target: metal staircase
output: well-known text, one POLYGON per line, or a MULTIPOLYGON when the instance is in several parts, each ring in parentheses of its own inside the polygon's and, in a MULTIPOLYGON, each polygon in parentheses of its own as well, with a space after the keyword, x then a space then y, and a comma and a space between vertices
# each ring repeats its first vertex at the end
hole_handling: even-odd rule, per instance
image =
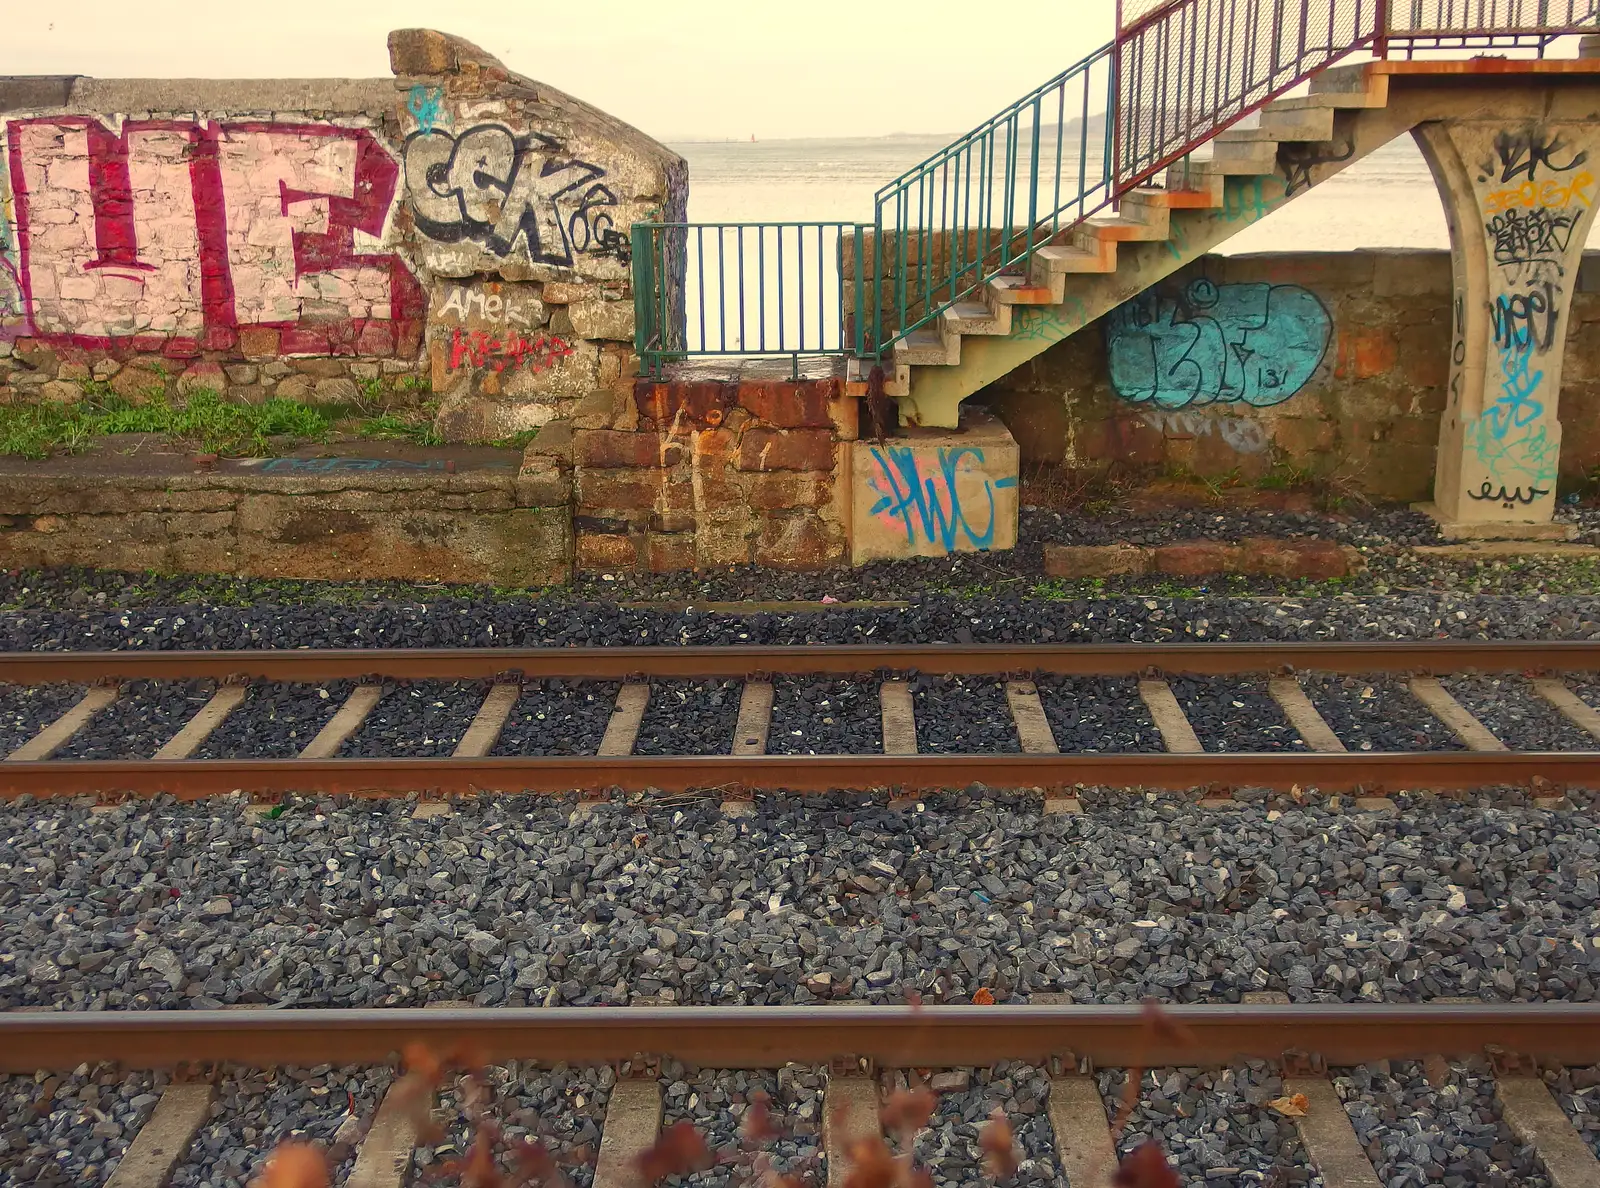
POLYGON ((1381 70, 1334 64, 1430 52, 1544 53, 1557 38, 1597 30, 1598 0, 1120 0, 1117 38, 878 191, 872 223, 738 224, 638 224, 633 231, 638 350, 646 373, 660 375, 671 361, 692 357, 766 355, 844 357, 850 379, 866 383, 877 369, 904 422, 954 427, 960 401, 1186 263, 1207 237, 1189 233, 1228 208, 1231 187, 1270 176, 1289 177, 1285 202, 1358 158, 1353 142, 1334 141, 1336 116, 1386 106, 1389 77, 1381 70), (1159 254, 1123 248, 1145 243, 1167 245, 1159 254), (1309 94, 1286 95, 1309 82, 1309 94))

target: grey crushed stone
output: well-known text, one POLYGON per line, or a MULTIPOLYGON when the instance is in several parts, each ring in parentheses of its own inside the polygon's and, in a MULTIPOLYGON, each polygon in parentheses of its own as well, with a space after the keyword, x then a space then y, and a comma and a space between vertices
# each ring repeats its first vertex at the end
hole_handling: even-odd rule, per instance
POLYGON ((825 1181, 820 1139, 825 1078, 821 1070, 792 1065, 778 1070, 733 1070, 691 1069, 670 1060, 663 1068, 663 1128, 685 1120, 699 1129, 717 1163, 709 1170, 689 1176, 665 1178, 664 1184, 713 1188, 756 1182, 758 1168, 768 1166, 779 1175, 796 1174, 808 1188, 819 1188, 825 1181), (782 1132, 774 1139, 758 1142, 741 1137, 741 1127, 756 1092, 766 1093, 774 1122, 782 1132))
POLYGON ((1593 1001, 1600 962, 1592 913, 1600 897, 1600 829, 1579 792, 1574 812, 1503 806, 1512 790, 1414 804, 1397 816, 1332 812, 1320 802, 1254 801, 1224 815, 1169 798, 1129 801, 1085 789, 1086 815, 1044 817, 1038 799, 938 796, 907 812, 863 796, 757 797, 754 816, 726 819, 715 802, 603 806, 569 823, 566 803, 538 796, 462 800, 451 815, 416 821, 406 803, 291 802, 278 819, 246 815, 233 801, 128 803, 104 814, 65 802, 0 804, 0 1008, 163 1009, 242 1003, 318 1006, 409 1005, 450 998, 491 1005, 624 1003, 646 994, 705 1004, 783 1004, 847 997, 899 1002, 910 987, 932 1000, 968 1001, 981 986, 1005 1002, 1049 990, 1086 1002, 1235 1001, 1247 990, 1284 990, 1294 1001, 1420 1001, 1451 994, 1501 1001, 1593 1001))
POLYGON ((1532 1148, 1518 1141, 1502 1118, 1491 1072, 1480 1063, 1452 1065, 1448 1082, 1436 1090, 1427 1082, 1421 1062, 1393 1061, 1339 1071, 1333 1081, 1357 1134, 1386 1188, 1409 1188, 1438 1182, 1497 1188, 1550 1188, 1550 1182, 1532 1148))
POLYGON ((651 683, 650 696, 634 746, 634 753, 641 755, 727 755, 731 747, 743 690, 743 681, 718 680, 696 682, 674 681, 655 681, 651 683))
POLYGON ((918 674, 910 678, 918 751, 925 753, 1019 752, 1020 744, 1005 692, 1005 684, 991 677, 918 674))
POLYGON ((21 685, 0 683, 0 755, 8 754, 29 740, 67 711, 81 699, 85 691, 83 686, 68 684, 21 685))
POLYGON ((199 759, 286 758, 297 756, 335 715, 357 685, 353 682, 340 680, 324 684, 288 683, 254 684, 248 690, 245 698, 202 743, 193 756, 199 759))
POLYGON ((782 755, 825 754, 877 754, 882 752, 881 704, 878 681, 868 680, 781 676, 774 680, 774 705, 768 741, 768 753, 782 755))
POLYGON ((968 1088, 941 1092, 928 1128, 919 1135, 914 1149, 918 1161, 931 1172, 936 1184, 967 1188, 977 1184, 1054 1185, 1064 1182, 1048 1114, 1050 1077, 1044 1069, 1020 1063, 1005 1062, 990 1068, 970 1070, 968 1088), (993 1111, 1000 1108, 1014 1132, 1013 1152, 1019 1161, 1015 1177, 999 1181, 986 1172, 979 1138, 993 1111))
POLYGON ((1058 748, 1062 753, 1158 753, 1166 750, 1161 736, 1139 694, 1137 680, 1119 678, 1039 676, 1034 681, 1058 748))
POLYGON ((0 1184, 44 1188, 71 1188, 104 1183, 111 1176, 140 1128, 154 1110, 168 1078, 165 1073, 125 1072, 107 1064, 67 1074, 0 1077, 0 1184))
POLYGON ((1440 680, 1444 687, 1493 734, 1513 750, 1590 750, 1597 745, 1593 737, 1570 722, 1523 678, 1514 676, 1449 676, 1440 680))
POLYGON ((173 682, 138 680, 124 683, 117 700, 91 717, 54 755, 55 759, 97 760, 149 758, 176 733, 211 698, 216 683, 204 680, 173 682))
POLYGON ((1453 732, 1411 694, 1404 678, 1381 674, 1354 675, 1306 674, 1299 679, 1310 700, 1332 730, 1351 751, 1441 751, 1466 749, 1453 732))
POLYGON ((440 1140, 416 1147, 412 1164, 422 1183, 434 1182, 444 1163, 465 1158, 478 1131, 478 1122, 487 1119, 499 1126, 500 1141, 496 1144, 497 1164, 505 1173, 517 1170, 511 1153, 519 1142, 540 1143, 555 1158, 574 1188, 590 1188, 615 1072, 609 1067, 575 1068, 563 1064, 547 1070, 514 1063, 486 1069, 483 1084, 488 1097, 474 1106, 473 1093, 458 1080, 441 1087, 434 1116, 446 1119, 440 1140))
POLYGON ((1167 681, 1205 750, 1209 752, 1267 752, 1304 751, 1308 749, 1268 691, 1266 679, 1242 677, 1187 678, 1173 677, 1167 681))
POLYGON ((1600 1159, 1600 1067, 1589 1067, 1546 1069, 1542 1077, 1569 1119, 1592 1151, 1600 1159))
MULTIPOLYGON (((1185 1183, 1235 1188, 1266 1183, 1322 1188, 1322 1178, 1313 1170, 1291 1119, 1269 1108, 1267 1103, 1284 1095, 1282 1076, 1265 1062, 1252 1062, 1212 1071, 1189 1068, 1161 1068, 1146 1071, 1140 1083, 1137 1100, 1117 1144, 1121 1158, 1147 1141, 1158 1142, 1185 1183)), ((1098 1076, 1109 1119, 1119 1118, 1129 1071, 1105 1070, 1098 1076)))
POLYGON ((487 681, 420 681, 388 687, 357 731, 343 743, 338 753, 342 757, 449 757, 472 722, 491 686, 487 681))
POLYGON ((596 753, 614 708, 620 684, 613 682, 574 682, 548 680, 527 682, 506 721, 492 754, 502 756, 591 755, 596 753))
POLYGON ((359 1146, 393 1077, 389 1069, 321 1066, 310 1068, 255 1069, 231 1068, 219 1080, 209 1118, 198 1131, 183 1161, 173 1170, 171 1188, 243 1188, 259 1173, 276 1145, 288 1139, 317 1144, 325 1148, 335 1184, 347 1175, 359 1146))

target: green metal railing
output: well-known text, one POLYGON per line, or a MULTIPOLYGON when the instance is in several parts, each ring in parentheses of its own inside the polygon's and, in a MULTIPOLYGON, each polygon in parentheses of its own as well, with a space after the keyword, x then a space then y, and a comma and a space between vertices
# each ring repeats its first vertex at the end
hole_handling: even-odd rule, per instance
POLYGON ((874 361, 1003 274, 1025 273, 1039 247, 1069 240, 1091 216, 1245 117, 1351 53, 1503 47, 1542 52, 1558 36, 1597 29, 1600 0, 1121 0, 1116 38, 878 190, 871 223, 645 223, 632 228, 638 351, 646 371, 659 375, 670 359, 723 355, 846 355, 874 361))

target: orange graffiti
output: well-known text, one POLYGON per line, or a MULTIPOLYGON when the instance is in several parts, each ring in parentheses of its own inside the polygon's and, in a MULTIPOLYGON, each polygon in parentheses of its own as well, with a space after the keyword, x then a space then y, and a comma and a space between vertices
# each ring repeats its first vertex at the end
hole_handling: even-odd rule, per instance
POLYGON ((1592 196, 1588 191, 1595 183, 1595 177, 1588 171, 1580 171, 1567 183, 1547 179, 1542 182, 1528 181, 1518 187, 1495 191, 1487 198, 1484 209, 1487 214, 1496 214, 1516 207, 1535 208, 1564 209, 1576 203, 1583 206, 1592 205, 1592 196))

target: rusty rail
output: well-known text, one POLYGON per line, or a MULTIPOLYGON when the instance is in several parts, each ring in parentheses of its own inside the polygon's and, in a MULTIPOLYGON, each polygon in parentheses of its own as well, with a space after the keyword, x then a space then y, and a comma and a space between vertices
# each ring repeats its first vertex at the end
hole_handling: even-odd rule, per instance
POLYGON ((1585 787, 1600 784, 1600 752, 1368 752, 1337 754, 1288 752, 1284 753, 1015 754, 915 755, 524 757, 404 759, 158 760, 35 761, 0 764, 0 798, 140 795, 198 799, 241 791, 257 798, 296 792, 364 796, 565 793, 616 788, 625 793, 708 793, 755 788, 798 793, 887 789, 910 793, 957 789, 977 782, 992 788, 1059 788, 1077 784, 1178 791, 1225 786, 1276 790, 1313 789, 1326 793, 1389 789, 1449 791, 1497 785, 1527 786, 1538 780, 1585 787))
POLYGON ((587 1064, 621 1062, 646 1053, 715 1068, 774 1068, 790 1062, 825 1064, 837 1057, 865 1057, 884 1067, 964 1067, 1014 1059, 1038 1063, 1069 1056, 1107 1067, 1169 1063, 1200 1065, 1247 1059, 1278 1060, 1288 1052, 1316 1054, 1329 1066, 1347 1066, 1376 1060, 1481 1055, 1488 1046, 1536 1059, 1582 1064, 1600 1063, 1600 1004, 1175 1006, 1165 1012, 1191 1034, 1194 1042, 1165 1050, 1153 1042, 1140 1006, 771 1007, 375 1009, 0 1013, 0 1073, 28 1073, 108 1060, 136 1069, 225 1060, 267 1066, 387 1062, 408 1043, 422 1043, 442 1052, 465 1045, 488 1059, 587 1064))
POLYGON ((30 683, 144 679, 247 679, 303 682, 366 677, 397 679, 485 679, 515 673, 531 678, 614 680, 637 676, 672 678, 742 678, 752 673, 838 675, 910 670, 963 675, 1026 672, 1059 675, 1135 676, 1152 670, 1175 675, 1218 675, 1298 671, 1361 673, 1556 672, 1600 669, 1600 641, 1377 641, 1371 642, 1268 643, 950 645, 861 645, 682 647, 675 646, 491 649, 394 649, 0 653, 0 682, 30 683))

